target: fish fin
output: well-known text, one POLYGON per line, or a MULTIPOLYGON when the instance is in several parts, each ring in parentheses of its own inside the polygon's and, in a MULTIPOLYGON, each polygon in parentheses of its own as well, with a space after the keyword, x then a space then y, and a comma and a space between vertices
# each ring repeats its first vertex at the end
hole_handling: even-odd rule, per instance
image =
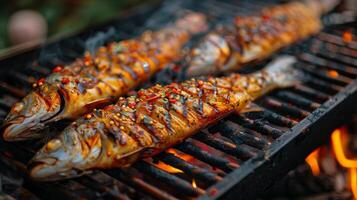
POLYGON ((244 109, 238 111, 237 109, 235 112, 241 114, 251 112, 262 112, 263 110, 263 108, 262 108, 258 105, 254 103, 250 102, 249 104, 244 107, 246 108, 242 108, 244 109))
POLYGON ((91 111, 96 108, 101 108, 114 102, 115 101, 114 98, 103 98, 105 99, 96 100, 89 103, 84 106, 87 111, 91 111))
POLYGON ((265 70, 273 79, 273 80, 278 86, 282 88, 286 87, 290 87, 300 83, 303 78, 303 76, 302 72, 295 68, 294 69, 294 65, 297 61, 296 57, 287 55, 283 55, 278 57, 268 64, 265 70))

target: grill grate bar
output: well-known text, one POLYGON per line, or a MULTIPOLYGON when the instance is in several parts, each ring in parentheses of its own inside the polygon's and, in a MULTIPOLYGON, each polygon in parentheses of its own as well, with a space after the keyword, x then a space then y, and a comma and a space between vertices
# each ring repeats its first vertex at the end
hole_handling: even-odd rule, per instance
POLYGON ((228 121, 224 121, 210 128, 209 129, 210 132, 218 132, 222 135, 232 140, 237 145, 243 144, 243 143, 256 148, 262 150, 270 144, 270 142, 263 137, 258 137, 262 135, 257 133, 253 133, 254 131, 247 129, 244 130, 242 127, 235 128, 238 126, 232 122, 228 121))
POLYGON ((270 126, 258 120, 254 120, 247 118, 244 117, 240 115, 236 115, 238 116, 232 116, 228 117, 229 120, 241 125, 246 128, 258 131, 259 132, 272 136, 275 139, 283 135, 283 132, 280 130, 270 126))
POLYGON ((320 102, 321 103, 327 101, 329 99, 329 95, 326 94, 321 92, 321 91, 316 90, 305 85, 299 85, 295 86, 295 87, 291 89, 298 94, 300 94, 308 98, 312 98, 312 99, 320 102))
POLYGON ((320 107, 320 104, 312 101, 304 97, 297 94, 293 93, 289 91, 277 91, 274 96, 278 98, 283 101, 290 102, 291 102, 297 105, 298 106, 300 106, 309 110, 314 110, 320 107))
POLYGON ((202 195, 206 192, 205 191, 199 188, 195 188, 189 183, 161 169, 157 168, 150 164, 145 162, 140 162, 134 166, 141 172, 148 175, 153 176, 156 180, 161 181, 182 192, 183 192, 189 196, 195 196, 202 195))
POLYGON ((300 118, 300 119, 305 117, 309 115, 310 113, 299 108, 293 105, 287 104, 289 103, 282 102, 275 98, 271 97, 266 97, 264 100, 264 102, 262 104, 272 109, 277 110, 288 115, 289 116, 300 118))
POLYGON ((357 57, 357 50, 349 49, 351 48, 346 48, 345 46, 337 45, 332 43, 328 43, 320 40, 316 40, 314 46, 314 48, 318 51, 322 51, 326 49, 327 50, 334 53, 343 55, 349 57, 353 58, 357 57), (315 46, 316 44, 316 48, 315 46))
POLYGON ((330 82, 336 85, 344 86, 352 82, 353 80, 349 78, 342 75, 329 75, 329 71, 323 70, 319 67, 314 66, 306 63, 300 63, 296 66, 298 67, 304 71, 307 72, 315 77, 317 77, 321 79, 322 80, 330 82), (335 77, 332 77, 333 76, 335 77))
POLYGON ((329 68, 329 69, 338 71, 338 72, 347 76, 351 76, 352 78, 355 76, 357 76, 357 69, 349 66, 339 64, 322 58, 311 54, 305 53, 301 53, 303 54, 298 55, 299 59, 304 60, 302 61, 307 62, 316 65, 320 67, 329 68))
POLYGON ((167 164, 172 166, 185 172, 185 174, 189 175, 196 179, 199 179, 208 183, 209 184, 213 184, 223 179, 219 176, 213 173, 208 170, 201 168, 189 163, 182 159, 177 157, 170 153, 163 153, 158 156, 160 160, 167 164))
POLYGON ((227 153, 238 158, 239 159, 243 160, 247 160, 255 155, 255 153, 246 148, 242 145, 238 146, 232 143, 213 136, 212 134, 206 134, 202 132, 201 132, 197 134, 192 137, 208 145, 227 153))
POLYGON ((194 156, 200 160, 204 162, 209 164, 214 167, 220 169, 225 172, 230 172, 235 169, 239 167, 239 165, 229 161, 228 159, 221 157, 216 156, 209 153, 208 152, 201 149, 190 142, 186 141, 185 141, 175 147, 176 148, 183 152, 187 153, 194 156))
POLYGON ((342 38, 342 37, 332 34, 324 32, 323 32, 319 34, 317 38, 323 41, 328 42, 342 46, 356 50, 357 50, 357 42, 353 41, 346 43, 342 38))

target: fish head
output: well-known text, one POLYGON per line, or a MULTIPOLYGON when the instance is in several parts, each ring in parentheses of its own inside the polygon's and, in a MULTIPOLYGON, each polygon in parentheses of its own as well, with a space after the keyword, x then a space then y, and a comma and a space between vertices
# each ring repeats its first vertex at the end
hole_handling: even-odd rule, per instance
POLYGON ((45 146, 40 149, 29 163, 28 168, 29 176, 36 181, 50 181, 59 180, 77 177, 89 173, 88 169, 94 166, 99 158, 102 151, 101 139, 99 133, 95 133, 96 129, 90 128, 86 128, 88 132, 84 133, 77 129, 85 129, 76 127, 73 124, 68 127, 59 135, 55 138, 49 141, 45 146))
POLYGON ((41 130, 45 128, 45 124, 50 121, 60 112, 61 108, 61 95, 57 92, 57 88, 48 86, 44 86, 30 93, 21 100, 21 101, 14 104, 5 120, 4 124, 2 128, 3 132, 3 138, 7 141, 18 141, 22 140, 33 139, 41 137, 41 130))

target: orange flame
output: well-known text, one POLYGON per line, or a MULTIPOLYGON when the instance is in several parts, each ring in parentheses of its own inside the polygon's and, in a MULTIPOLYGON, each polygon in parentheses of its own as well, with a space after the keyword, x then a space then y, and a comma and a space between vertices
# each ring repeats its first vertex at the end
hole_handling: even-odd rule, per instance
MULTIPOLYGON (((164 170, 165 171, 171 173, 185 173, 181 170, 166 164, 160 161, 157 164, 153 164, 157 167, 164 170)), ((173 154, 173 155, 186 161, 191 161, 195 158, 187 154, 184 154, 175 150, 176 149, 168 149, 167 152, 173 154)))
POLYGON ((328 74, 331 78, 336 78, 340 75, 339 74, 336 70, 330 70, 329 69, 328 74))
POLYGON ((318 176, 320 173, 320 169, 318 160, 319 154, 319 150, 321 149, 317 149, 315 150, 305 159, 308 164, 309 165, 314 176, 318 176))
POLYGON ((183 159, 181 160, 190 161, 194 160, 194 157, 190 156, 191 155, 181 153, 177 151, 174 149, 168 149, 167 152, 172 154, 177 157, 183 159))
POLYGON ((357 168, 357 159, 355 160, 349 159, 345 154, 345 150, 343 138, 347 138, 348 137, 347 133, 345 129, 336 129, 332 134, 331 139, 332 137, 332 144, 333 148, 336 158, 340 165, 344 167, 345 168, 357 168))
POLYGON ((172 173, 185 173, 181 170, 166 164, 160 161, 156 164, 153 164, 157 167, 167 172, 172 173))
MULTIPOLYGON (((331 136, 331 143, 332 149, 336 159, 340 166, 341 166, 347 170, 348 170, 348 183, 354 197, 357 200, 357 159, 353 159, 349 158, 346 154, 347 144, 349 137, 347 130, 345 127, 334 130, 331 136)), ((312 172, 317 177, 320 173, 319 159, 320 153, 320 148, 312 152, 306 159, 306 161, 310 167, 312 172)))
POLYGON ((347 157, 345 153, 346 145, 346 141, 348 141, 348 134, 346 128, 340 128, 342 129, 337 129, 333 132, 331 137, 332 139, 332 144, 335 155, 337 160, 341 166, 347 169, 348 169, 349 185, 351 189, 354 199, 357 199, 357 159, 351 159, 347 157))
POLYGON ((193 188, 197 188, 197 185, 195 179, 192 179, 192 184, 193 188))
POLYGON ((346 42, 347 43, 352 41, 353 40, 353 36, 350 30, 348 30, 344 32, 342 37, 343 37, 344 42, 346 42))
POLYGON ((349 171, 349 177, 350 187, 352 191, 352 193, 355 199, 357 199, 357 169, 355 168, 351 168, 349 171))

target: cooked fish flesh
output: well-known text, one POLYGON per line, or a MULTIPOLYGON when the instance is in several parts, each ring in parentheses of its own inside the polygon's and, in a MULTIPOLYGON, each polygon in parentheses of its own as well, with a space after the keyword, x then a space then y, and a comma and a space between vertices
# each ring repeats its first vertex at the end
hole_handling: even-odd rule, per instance
POLYGON ((338 0, 312 0, 303 2, 293 2, 281 5, 265 8, 258 15, 244 16, 240 16, 235 19, 234 26, 230 27, 224 27, 210 33, 192 50, 188 59, 187 66, 186 76, 190 77, 202 75, 214 74, 229 71, 236 70, 248 64, 265 58, 280 49, 307 37, 319 32, 322 26, 320 19, 321 15, 330 10, 337 4, 338 0))
POLYGON ((109 44, 108 46, 102 47, 92 56, 88 51, 84 57, 65 67, 55 67, 51 75, 38 81, 31 92, 19 102, 14 105, 6 118, 3 129, 4 131, 3 135, 4 139, 10 141, 32 139, 42 137, 44 128, 48 127, 49 123, 65 119, 75 119, 84 113, 92 111, 93 108, 101 107, 107 105, 145 81, 167 65, 180 57, 183 46, 190 38, 194 34, 206 29, 205 15, 198 13, 189 13, 174 24, 155 32, 149 31, 137 38, 109 44))
POLYGON ((263 70, 249 75, 233 74, 229 76, 220 78, 192 79, 179 84, 175 83, 165 86, 157 85, 147 89, 140 90, 137 95, 126 98, 121 97, 115 105, 110 105, 102 109, 98 109, 75 121, 56 137, 48 142, 35 156, 29 164, 29 175, 36 180, 45 181, 64 179, 79 176, 91 169, 126 167, 140 159, 152 156, 182 141, 196 133, 200 130, 233 112, 240 112, 251 102, 259 97, 276 88, 292 86, 298 82, 300 75, 292 66, 295 61, 295 57, 282 57, 263 70))

